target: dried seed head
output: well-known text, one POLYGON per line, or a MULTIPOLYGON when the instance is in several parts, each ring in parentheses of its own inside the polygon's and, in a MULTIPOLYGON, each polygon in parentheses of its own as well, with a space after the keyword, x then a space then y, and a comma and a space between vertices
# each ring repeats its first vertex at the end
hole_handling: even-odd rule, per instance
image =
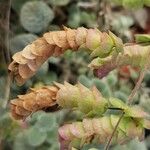
MULTIPOLYGON (((106 116, 99 118, 85 119, 84 118, 82 122, 75 122, 71 124, 67 124, 59 128, 59 135, 61 139, 60 143, 63 147, 64 144, 69 144, 65 146, 67 147, 80 147, 82 143, 83 144, 85 144, 94 141, 92 140, 97 140, 98 143, 104 144, 107 142, 111 135, 116 125, 119 118, 119 116, 117 115, 113 115, 109 116, 106 116), (73 145, 73 141, 76 140, 80 141, 77 143, 76 144, 78 145, 73 145)), ((113 138, 113 143, 124 144, 130 140, 134 138, 137 138, 141 141, 144 135, 144 125, 140 123, 139 123, 135 120, 133 118, 123 117, 121 121, 113 138)), ((149 124, 150 124, 149 120, 148 123, 149 124)))
POLYGON ((121 46, 122 41, 110 32, 109 34, 105 33, 101 33, 98 29, 87 29, 83 27, 81 27, 77 28, 77 30, 64 27, 64 31, 53 31, 45 33, 42 37, 36 40, 30 44, 26 46, 23 50, 17 53, 13 56, 13 61, 9 66, 10 71, 13 73, 15 79, 19 85, 21 85, 28 79, 33 76, 42 64, 51 56, 59 56, 64 53, 67 49, 77 50, 81 48, 87 49, 91 54, 92 52, 91 56, 96 57, 104 57, 108 56, 110 52, 115 51, 116 51, 120 52, 121 46), (113 48, 116 47, 116 49, 113 48))
POLYGON ((30 115, 30 114, 39 110, 45 110, 49 108, 53 107, 58 104, 56 104, 56 95, 58 91, 58 88, 55 86, 45 86, 45 87, 38 89, 30 89, 32 90, 28 93, 24 95, 18 95, 18 98, 13 100, 11 100, 10 104, 12 117, 17 120, 22 119, 24 119, 30 115))

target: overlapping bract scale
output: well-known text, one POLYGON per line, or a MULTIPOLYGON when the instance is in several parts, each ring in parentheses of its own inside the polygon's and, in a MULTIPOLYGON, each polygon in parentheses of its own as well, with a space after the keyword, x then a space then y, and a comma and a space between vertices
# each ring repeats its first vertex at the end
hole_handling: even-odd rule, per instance
POLYGON ((91 90, 79 83, 76 85, 72 85, 66 82, 63 84, 65 85, 57 83, 56 82, 54 86, 45 86, 41 88, 37 89, 33 89, 28 93, 24 95, 18 95, 18 98, 15 99, 10 101, 12 116, 16 119, 23 119, 30 115, 32 113, 39 110, 44 110, 48 108, 49 110, 55 105, 59 106, 59 108, 77 109, 79 110, 88 116, 100 116, 106 111, 108 106, 108 102, 94 86, 91 90))
POLYGON ((24 95, 18 95, 18 98, 11 100, 10 104, 12 117, 17 120, 24 119, 30 115, 32 115, 30 114, 39 110, 47 110, 45 109, 53 107, 58 104, 56 104, 56 96, 58 89, 57 87, 53 86, 46 86, 48 87, 43 87, 39 89, 30 89, 32 90, 28 93, 24 95))
POLYGON ((97 89, 96 87, 93 87, 91 90, 79 83, 78 84, 74 86, 66 82, 65 81, 64 85, 55 83, 60 89, 57 94, 57 97, 56 97, 58 105, 59 105, 64 108, 76 109, 79 110, 88 116, 102 115, 106 110, 108 106, 108 102, 101 94, 97 89))
POLYGON ((85 114, 86 118, 81 121, 83 122, 76 122, 71 124, 67 124, 59 128, 59 133, 60 141, 62 150, 66 148, 68 149, 72 146, 78 148, 86 143, 90 143, 93 141, 95 141, 102 144, 106 143, 112 134, 120 117, 119 115, 113 115, 105 113, 108 109, 115 109, 124 112, 124 116, 121 121, 113 138, 113 142, 111 143, 116 143, 123 144, 132 139, 137 137, 141 141, 144 137, 144 128, 150 129, 150 122, 147 118, 148 114, 142 110, 139 106, 133 105, 135 106, 129 106, 120 100, 116 98, 111 98, 105 99, 97 89, 96 87, 89 89, 79 83, 76 85, 72 85, 66 82, 64 84, 56 83, 52 86, 45 86, 41 88, 35 89, 31 89, 30 92, 24 95, 18 95, 18 99, 11 100, 10 104, 12 117, 17 120, 24 119, 30 115, 30 114, 39 110, 44 110, 48 109, 50 111, 55 111, 61 108, 66 108, 74 110, 76 109, 80 111, 85 114))
POLYGON ((141 70, 146 65, 147 65, 149 69, 150 65, 150 58, 149 60, 150 52, 150 46, 131 45, 130 45, 126 45, 121 53, 115 54, 117 53, 111 53, 108 57, 102 58, 98 57, 92 60, 92 61, 89 66, 94 69, 95 74, 100 78, 102 78, 108 74, 109 72, 118 67, 124 66, 126 65, 130 65, 134 67, 139 67, 141 70))
POLYGON ((123 45, 122 40, 120 39, 111 32, 105 33, 107 32, 101 32, 97 29, 87 29, 83 27, 80 27, 75 30, 70 28, 64 27, 64 30, 60 31, 53 31, 45 33, 43 36, 32 43, 28 45, 21 51, 17 53, 12 57, 14 61, 9 65, 9 69, 13 74, 18 84, 20 85, 24 84, 26 80, 33 76, 42 64, 51 56, 58 56, 64 53, 67 49, 78 50, 81 48, 83 48, 89 52, 91 57, 95 57, 88 66, 93 69, 96 75, 101 78, 105 76, 112 70, 120 66, 130 65, 142 68, 147 62, 150 66, 149 58, 150 52, 150 46, 130 45, 123 45))
MULTIPOLYGON (((69 147, 81 148, 79 147, 83 145, 81 144, 91 143, 91 142, 96 140, 98 142, 96 143, 101 143, 105 144, 107 142, 111 135, 118 121, 120 116, 116 115, 112 115, 110 116, 106 116, 99 118, 85 119, 84 118, 82 122, 75 122, 71 124, 67 124, 59 128, 59 135, 60 137, 61 149, 65 148, 63 146, 67 144, 68 144, 68 148, 69 147), (72 141, 78 141, 76 140, 80 141, 78 143, 72 141)), ((144 123, 142 123, 133 118, 127 117, 123 117, 117 129, 116 133, 113 138, 113 143, 123 144, 134 138, 138 138, 141 141, 143 139, 144 135, 144 128, 148 128, 144 126, 144 123)), ((146 120, 148 125, 150 125, 150 121, 146 120)))
POLYGON ((54 47, 53 45, 49 45, 44 39, 40 38, 41 39, 38 39, 31 44, 26 46, 22 51, 16 53, 13 57, 13 61, 9 66, 9 70, 13 73, 14 77, 17 82, 18 85, 20 85, 24 84, 26 80, 33 76, 39 68, 48 58, 50 56, 54 53, 54 47))
POLYGON ((72 85, 66 82, 64 84, 56 83, 55 82, 53 86, 44 86, 38 89, 31 89, 30 92, 24 95, 18 95, 18 98, 15 99, 10 101, 12 112, 12 117, 13 115, 15 119, 21 119, 25 118, 32 113, 36 111, 41 110, 49 109, 49 111, 55 111, 61 108, 81 111, 86 117, 99 117, 103 115, 108 109, 112 109, 112 108, 116 109, 116 108, 121 110, 119 111, 123 111, 125 116, 128 117, 140 118, 144 118, 148 117, 148 114, 142 110, 139 106, 133 105, 135 106, 129 106, 119 99, 111 97, 112 98, 104 98, 101 94, 96 87, 89 89, 80 83, 76 84, 77 85, 72 85), (58 106, 55 109, 54 106, 58 106))
POLYGON ((18 85, 20 85, 24 84, 26 80, 33 76, 43 63, 51 56, 58 56, 62 54, 68 49, 77 50, 81 48, 88 50, 92 57, 105 57, 107 56, 113 51, 117 52, 122 50, 123 45, 121 39, 117 38, 113 33, 109 32, 110 33, 102 32, 104 33, 101 32, 97 29, 87 29, 83 27, 80 27, 75 30, 76 29, 72 29, 65 27, 64 26, 64 30, 60 31, 53 31, 45 33, 42 37, 36 40, 30 44, 25 47, 22 51, 16 53, 12 58, 13 58, 13 62, 9 65, 9 69, 12 73, 13 74, 16 81, 17 81, 18 85))

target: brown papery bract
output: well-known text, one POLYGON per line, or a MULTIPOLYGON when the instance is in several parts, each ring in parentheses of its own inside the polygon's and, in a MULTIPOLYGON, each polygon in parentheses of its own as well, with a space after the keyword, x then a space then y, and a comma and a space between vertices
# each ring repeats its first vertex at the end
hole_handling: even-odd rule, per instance
POLYGON ((51 112, 56 111, 62 108, 71 109, 78 109, 85 114, 86 112, 87 114, 86 115, 90 114, 95 115, 99 114, 100 115, 106 111, 107 109, 108 102, 101 94, 95 86, 91 89, 86 88, 86 87, 79 83, 75 85, 72 85, 66 82, 64 84, 56 83, 55 82, 53 86, 44 86, 40 88, 36 89, 31 89, 28 93, 24 95, 20 95, 15 99, 10 101, 11 109, 11 111, 13 118, 18 120, 20 119, 24 119, 34 112, 41 110, 51 112))
POLYGON ((39 110, 44 110, 44 111, 48 108, 52 108, 52 110, 54 106, 57 106, 56 101, 56 95, 58 91, 58 88, 55 86, 46 86, 39 89, 31 89, 30 92, 24 95, 18 95, 18 98, 11 100, 10 104, 12 117, 17 120, 24 119, 25 119, 34 112, 38 111, 39 110))
MULTIPOLYGON (((73 30, 66 27, 64 27, 64 31, 56 31, 48 32, 43 35, 43 37, 39 38, 30 44, 26 46, 23 50, 13 55, 13 62, 9 65, 8 69, 10 70, 14 77, 14 78, 19 86, 25 83, 27 79, 28 79, 33 76, 43 63, 51 56, 59 56, 64 53, 67 49, 77 50, 80 45, 78 39, 84 39, 86 38, 81 35, 82 30, 86 32, 88 30, 82 27, 77 29, 78 30, 73 30), (78 38, 77 40, 76 38, 77 36, 78 38)), ((85 33, 84 36, 86 36, 85 33)), ((81 45, 81 40, 80 43, 81 45)))

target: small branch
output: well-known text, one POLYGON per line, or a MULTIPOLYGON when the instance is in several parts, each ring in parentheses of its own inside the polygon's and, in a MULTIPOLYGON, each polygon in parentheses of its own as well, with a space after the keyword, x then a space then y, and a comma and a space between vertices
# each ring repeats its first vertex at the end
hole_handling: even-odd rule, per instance
MULTIPOLYGON (((144 67, 144 68, 140 73, 138 80, 134 88, 131 92, 131 94, 130 94, 126 103, 129 105, 131 105, 133 98, 140 87, 143 80, 148 67, 147 63, 144 67)), ((110 137, 110 139, 109 139, 107 144, 106 145, 105 150, 108 150, 111 144, 112 139, 118 127, 120 122, 124 115, 124 113, 123 111, 113 131, 110 137)))
POLYGON ((110 12, 111 14, 110 8, 111 10, 108 0, 99 0, 97 3, 96 16, 97 14, 97 21, 99 28, 105 30, 109 30, 110 28, 110 12))
POLYGON ((6 9, 7 9, 5 21, 5 33, 6 31, 5 38, 5 44, 6 48, 4 52, 5 56, 6 64, 8 65, 11 61, 10 53, 9 46, 9 37, 10 23, 10 16, 11 4, 11 0, 8 0, 6 9))
POLYGON ((8 74, 6 79, 5 92, 4 99, 3 108, 6 108, 8 104, 9 100, 10 92, 10 88, 12 79, 11 74, 8 74))
POLYGON ((147 70, 147 65, 145 65, 144 69, 141 71, 137 82, 134 88, 128 98, 127 104, 130 105, 131 105, 133 98, 140 87, 143 80, 146 72, 147 70))
POLYGON ((101 7, 102 3, 102 2, 103 1, 99 0, 97 2, 97 8, 94 10, 96 10, 95 14, 96 12, 97 19, 97 23, 99 28, 101 28, 101 26, 102 26, 104 21, 102 21, 103 19, 102 15, 103 17, 103 13, 101 9, 102 5, 101 7))
POLYGON ((108 150, 111 144, 111 142, 116 131, 120 123, 120 122, 124 115, 124 112, 122 112, 122 113, 113 131, 111 135, 109 140, 108 141, 107 146, 106 144, 105 150, 108 150))
POLYGON ((11 62, 10 49, 9 41, 9 37, 10 23, 10 16, 11 4, 11 0, 9 0, 8 7, 7 20, 7 28, 6 29, 8 33, 6 35, 6 43, 7 49, 6 47, 7 51, 6 54, 7 54, 6 58, 7 56, 7 65, 11 62))
MULTIPOLYGON (((5 47, 7 48, 3 48, 3 51, 5 55, 5 59, 7 67, 8 67, 8 66, 11 61, 10 53, 9 44, 9 38, 10 22, 10 16, 11 4, 11 0, 7 0, 6 5, 6 9, 5 7, 6 11, 6 16, 5 14, 3 21, 4 19, 5 25, 4 31, 5 31, 4 39, 5 47)), ((6 78, 5 93, 4 98, 4 102, 3 107, 6 108, 9 98, 10 92, 11 80, 11 76, 8 72, 8 74, 6 78)))

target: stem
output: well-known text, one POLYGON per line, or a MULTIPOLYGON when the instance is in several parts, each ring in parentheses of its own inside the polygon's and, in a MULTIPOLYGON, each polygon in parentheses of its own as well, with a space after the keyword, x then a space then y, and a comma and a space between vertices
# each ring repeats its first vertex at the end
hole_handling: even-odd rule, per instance
POLYGON ((120 122, 124 115, 124 112, 122 112, 122 113, 113 131, 111 135, 109 140, 108 141, 107 146, 106 144, 105 150, 108 150, 111 144, 112 139, 118 127, 120 122))
POLYGON ((11 81, 13 80, 11 80, 12 78, 10 74, 9 73, 6 79, 5 93, 4 98, 3 108, 6 108, 8 104, 9 100, 10 92, 11 81))
POLYGON ((6 54, 6 59, 7 57, 6 61, 7 59, 7 65, 11 62, 10 49, 9 41, 9 37, 10 23, 10 16, 11 4, 11 0, 9 0, 8 6, 7 19, 6 17, 7 21, 6 32, 7 30, 6 39, 6 48, 7 46, 6 51, 7 49, 6 54))
POLYGON ((105 2, 104 1, 106 0, 98 0, 97 3, 97 7, 96 11, 97 19, 98 28, 102 29, 105 23, 105 4, 104 6, 105 2))
POLYGON ((6 63, 8 65, 11 61, 10 53, 9 46, 9 37, 10 23, 10 16, 11 4, 11 0, 9 0, 5 3, 7 3, 7 7, 4 9, 8 9, 6 10, 7 12, 6 11, 5 24, 5 29, 4 29, 6 34, 5 35, 4 39, 5 43, 5 45, 6 49, 4 51, 6 63))
POLYGON ((134 88, 131 92, 131 93, 128 98, 127 104, 130 105, 132 104, 133 98, 140 87, 143 80, 146 72, 147 70, 147 64, 144 68, 144 70, 140 72, 140 74, 137 82, 134 88))
MULTIPOLYGON (((5 30, 4 28, 5 32, 5 36, 4 38, 5 46, 7 48, 3 49, 3 50, 5 57, 6 65, 8 66, 11 61, 9 46, 9 38, 10 22, 10 16, 11 4, 11 0, 9 0, 5 3, 8 3, 5 5, 7 5, 5 9, 7 10, 5 18, 5 30)), ((4 102, 3 107, 6 108, 9 98, 10 92, 11 78, 9 73, 8 72, 6 79, 5 93, 4 98, 4 102)))
MULTIPOLYGON (((143 80, 148 67, 147 63, 144 67, 144 68, 140 73, 138 80, 134 88, 131 92, 131 94, 130 94, 126 103, 129 105, 133 104, 132 103, 133 98, 140 87, 143 80)), ((113 131, 109 139, 107 144, 106 145, 105 150, 108 150, 111 144, 112 139, 118 127, 120 122, 124 115, 124 113, 123 111, 113 131)))
POLYGON ((110 6, 108 0, 98 0, 97 5, 96 13, 97 17, 97 23, 99 28, 104 30, 105 31, 109 30, 110 28, 110 11, 111 13, 110 8, 110 6))

